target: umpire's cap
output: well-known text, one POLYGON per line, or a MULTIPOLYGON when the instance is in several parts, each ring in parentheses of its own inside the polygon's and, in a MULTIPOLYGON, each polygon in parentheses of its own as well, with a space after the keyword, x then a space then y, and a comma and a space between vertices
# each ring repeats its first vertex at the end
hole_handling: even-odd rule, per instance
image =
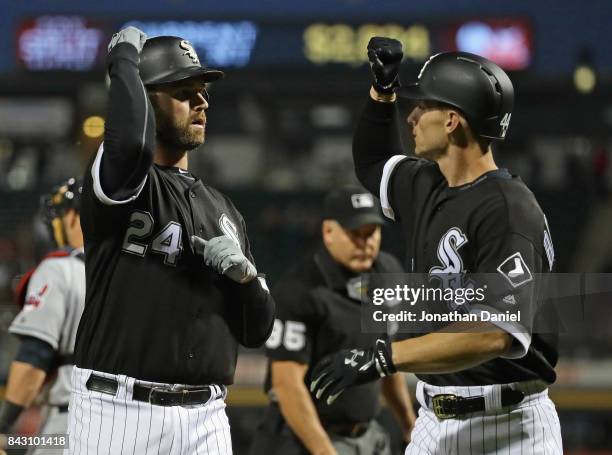
POLYGON ((458 109, 464 114, 475 133, 482 137, 497 140, 504 140, 509 125, 514 102, 514 89, 510 78, 498 65, 483 57, 465 52, 447 52, 434 55, 424 64, 419 74, 417 82, 398 88, 396 92, 398 96, 414 100, 435 101, 450 105, 458 109))
POLYGON ((144 86, 170 83, 193 78, 197 78, 204 82, 212 82, 224 77, 224 72, 213 69, 209 69, 202 65, 194 48, 190 42, 179 37, 171 36, 160 36, 147 39, 140 54, 139 72, 144 86))
POLYGON ((356 229, 367 224, 375 224, 382 225, 384 221, 380 213, 380 206, 374 196, 361 187, 351 185, 337 188, 330 191, 325 197, 323 218, 336 220, 342 226, 346 229, 356 229))

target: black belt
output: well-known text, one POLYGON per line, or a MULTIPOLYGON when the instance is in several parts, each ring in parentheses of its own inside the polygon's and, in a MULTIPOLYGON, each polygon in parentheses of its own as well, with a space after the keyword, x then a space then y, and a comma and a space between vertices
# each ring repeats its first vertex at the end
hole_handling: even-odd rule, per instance
MULTIPOLYGON (((212 386, 206 386, 202 388, 194 389, 170 390, 166 387, 152 386, 146 386, 134 384, 132 398, 133 400, 145 402, 161 406, 193 405, 207 403, 213 393, 212 386)), ((86 383, 86 389, 112 395, 116 395, 119 386, 118 382, 114 379, 91 374, 86 383)))
MULTIPOLYGON (((439 394, 432 397, 425 393, 425 399, 427 404, 439 419, 450 419, 460 417, 469 413, 485 411, 485 396, 463 397, 451 394, 439 394)), ((509 388, 504 388, 501 392, 501 406, 503 407, 515 405, 519 403, 524 399, 525 395, 522 391, 516 390, 509 388)))
POLYGON ((370 422, 361 422, 359 423, 340 423, 325 425, 325 430, 330 433, 340 436, 347 437, 359 437, 366 433, 370 426, 370 422))

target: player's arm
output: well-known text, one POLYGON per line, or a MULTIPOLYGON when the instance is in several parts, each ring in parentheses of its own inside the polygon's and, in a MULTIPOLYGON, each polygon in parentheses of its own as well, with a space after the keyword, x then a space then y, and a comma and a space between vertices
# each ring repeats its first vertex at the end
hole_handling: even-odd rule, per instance
POLYGON ((22 337, 18 352, 10 367, 5 394, 5 399, 0 405, 0 433, 9 433, 23 409, 29 407, 39 392, 48 372, 52 369, 55 357, 55 350, 47 343, 34 337, 22 337))
POLYGON ((232 316, 230 322, 230 327, 234 335, 243 346, 251 348, 259 347, 266 341, 272 330, 276 308, 274 300, 270 294, 265 280, 265 276, 257 273, 251 253, 245 226, 241 219, 244 236, 245 251, 232 239, 225 235, 206 240, 194 235, 191 239, 195 251, 203 257, 205 265, 211 267, 225 278, 220 282, 231 308, 232 316))
POLYGON ((3 407, 3 414, 16 419, 17 409, 29 406, 39 390, 48 372, 54 368, 57 355, 58 345, 66 315, 66 303, 70 294, 69 279, 65 265, 71 258, 50 258, 42 261, 33 274, 29 282, 23 309, 16 317, 9 328, 9 332, 20 338, 20 346, 9 373, 6 395, 6 401, 3 407))
POLYGON ((153 162, 155 143, 155 122, 153 109, 139 75, 139 54, 146 40, 146 34, 133 27, 129 27, 114 35, 109 45, 108 62, 108 73, 110 80, 107 113, 105 124, 104 141, 99 150, 92 171, 94 179, 94 188, 98 199, 107 204, 129 200, 138 193, 153 162))
POLYGON ((311 454, 337 454, 328 435, 322 426, 310 394, 304 383, 304 378, 308 365, 293 361, 271 361, 272 386, 276 394, 281 412, 288 425, 311 454))
POLYGON ((401 43, 396 40, 385 38, 372 38, 368 45, 368 55, 373 76, 373 83, 367 103, 356 129, 353 140, 353 156, 356 174, 361 183, 373 194, 378 194, 381 181, 385 172, 385 165, 392 157, 401 155, 401 150, 395 116, 396 109, 393 88, 399 84, 399 69, 403 54, 401 43))
POLYGON ((392 346, 392 362, 398 370, 408 372, 438 374, 450 373, 470 368, 498 357, 521 357, 526 353, 531 341, 531 325, 532 303, 535 299, 535 278, 531 270, 540 270, 540 262, 533 245, 522 236, 505 232, 504 210, 483 215, 482 232, 486 233, 479 238, 481 244, 476 262, 474 278, 478 287, 486 288, 485 299, 482 303, 470 305, 470 312, 479 315, 484 311, 496 313, 511 309, 516 311, 520 309, 524 318, 521 323, 503 322, 459 322, 451 324, 442 330, 418 337, 395 342, 392 346), (514 274, 511 279, 507 273, 515 267, 514 256, 519 253, 524 277, 514 274), (513 295, 515 303, 511 307, 502 300, 507 295, 513 295), (515 287, 511 285, 509 280, 514 280, 517 284, 523 282, 515 287))
POLYGON ((396 373, 386 377, 381 380, 381 391, 387 405, 391 410, 399 423, 402 431, 402 438, 404 442, 409 442, 411 433, 416 419, 412 402, 408 390, 404 374, 400 373, 396 373))
POLYGON ((495 217, 483 216, 481 242, 476 264, 476 286, 486 280, 487 287, 484 302, 470 305, 470 313, 479 315, 511 311, 516 315, 520 315, 520 322, 504 321, 488 322, 482 321, 454 323, 439 331, 418 337, 395 342, 390 347, 381 340, 354 364, 345 364, 343 359, 351 357, 348 351, 341 351, 321 361, 313 374, 313 388, 332 402, 346 387, 370 381, 391 374, 397 370, 416 373, 442 374, 456 372, 473 367, 498 357, 519 358, 526 354, 530 346, 533 318, 537 311, 537 272, 542 270, 541 256, 529 239, 522 235, 506 232, 508 224, 503 213, 489 212, 495 217), (512 297, 510 304, 505 302, 512 297))
POLYGON ((350 349, 342 350, 323 359, 315 366, 312 375, 311 390, 318 399, 325 399, 329 405, 348 387, 373 381, 390 375, 400 371, 418 373, 443 374, 467 369, 508 353, 512 346, 512 338, 509 334, 488 323, 471 323, 453 328, 453 330, 466 330, 462 333, 437 332, 389 344, 386 340, 379 339, 374 346, 363 351, 363 356, 355 359, 350 349))
POLYGON ((264 344, 272 330, 276 307, 274 300, 267 289, 265 282, 265 277, 261 276, 244 284, 237 283, 229 279, 225 279, 223 285, 228 293, 228 300, 235 310, 231 326, 232 331, 242 345, 249 348, 257 348, 264 344))
POLYGON ((394 343, 392 347, 394 363, 399 370, 417 373, 449 373, 466 369, 498 357, 519 358, 526 354, 531 343, 534 316, 537 312, 538 293, 541 286, 542 255, 528 238, 512 231, 512 223, 519 222, 523 230, 528 230, 529 226, 535 224, 530 213, 524 217, 518 212, 512 219, 508 216, 506 205, 497 199, 491 199, 481 212, 475 230, 479 246, 473 277, 477 287, 485 289, 483 302, 473 302, 470 306, 470 313, 480 315, 510 312, 521 319, 517 321, 507 321, 455 323, 438 332, 394 343))
POLYGON ((429 194, 434 185, 438 184, 443 178, 436 164, 403 153, 398 130, 397 110, 393 88, 399 85, 399 68, 402 57, 401 43, 394 39, 375 37, 368 43, 368 54, 373 76, 373 83, 367 103, 357 125, 353 140, 353 159, 357 178, 371 192, 379 196, 383 212, 388 218, 397 221, 403 218, 409 219, 418 194, 429 194))
POLYGON ((399 371, 418 373, 441 374, 455 372, 470 368, 508 353, 512 345, 512 336, 508 333, 488 322, 475 322, 471 323, 458 323, 447 327, 444 332, 437 332, 392 343, 392 362, 399 371))

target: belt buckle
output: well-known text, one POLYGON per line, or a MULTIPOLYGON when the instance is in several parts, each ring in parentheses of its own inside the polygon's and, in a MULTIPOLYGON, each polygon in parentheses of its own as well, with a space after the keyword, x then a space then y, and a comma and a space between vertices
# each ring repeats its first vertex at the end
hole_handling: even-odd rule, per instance
POLYGON ((182 389, 181 392, 181 405, 184 405, 185 403, 185 401, 189 394, 189 390, 185 389, 182 389))
POLYGON ((432 397, 432 405, 434 413, 438 418, 442 420, 447 419, 452 419, 457 417, 457 412, 452 413, 445 410, 447 403, 453 402, 457 402, 461 397, 451 394, 439 394, 432 397))
MULTIPOLYGON (((148 402, 151 404, 153 404, 152 402, 153 394, 155 391, 160 392, 165 392, 169 391, 167 388, 158 386, 157 387, 153 386, 154 387, 150 387, 148 398, 148 402)), ((160 400, 163 404, 164 399, 163 397, 160 397, 160 400)))

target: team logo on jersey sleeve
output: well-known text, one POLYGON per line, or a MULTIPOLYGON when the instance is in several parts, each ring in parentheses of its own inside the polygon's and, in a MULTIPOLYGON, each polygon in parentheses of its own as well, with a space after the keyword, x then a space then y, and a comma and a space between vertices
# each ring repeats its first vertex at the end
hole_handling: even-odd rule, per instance
POLYGON ((223 213, 219 219, 218 223, 221 230, 240 247, 241 247, 238 231, 237 227, 231 219, 224 213, 223 213))
POLYGON ((30 311, 35 309, 39 307, 42 302, 43 297, 46 293, 48 289, 48 285, 45 284, 40 290, 30 293, 26 298, 24 304, 23 311, 30 311))
POLYGON ((527 265, 519 252, 516 252, 503 261, 497 269, 510 284, 510 285, 515 288, 533 280, 533 276, 527 265))

